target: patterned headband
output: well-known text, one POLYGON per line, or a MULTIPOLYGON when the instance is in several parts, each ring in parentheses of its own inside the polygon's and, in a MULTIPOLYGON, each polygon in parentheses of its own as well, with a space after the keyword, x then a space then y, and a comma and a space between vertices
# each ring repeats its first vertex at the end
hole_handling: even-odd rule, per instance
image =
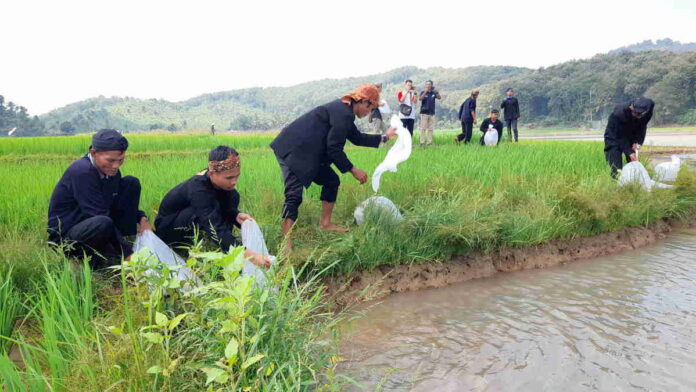
POLYGON ((240 167, 240 161, 239 156, 234 154, 230 154, 225 160, 219 161, 209 161, 209 166, 208 170, 213 173, 217 173, 229 170, 240 167))

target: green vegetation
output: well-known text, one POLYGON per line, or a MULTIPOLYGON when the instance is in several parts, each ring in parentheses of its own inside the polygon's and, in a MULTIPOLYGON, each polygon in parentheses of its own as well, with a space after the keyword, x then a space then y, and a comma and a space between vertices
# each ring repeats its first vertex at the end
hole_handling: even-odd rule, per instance
POLYGON ((351 78, 319 80, 285 88, 253 88, 207 94, 180 102, 151 99, 143 100, 133 98, 99 97, 71 104, 41 116, 49 130, 57 130, 67 121, 80 133, 106 127, 112 127, 129 131, 141 131, 154 129, 185 130, 208 130, 213 123, 220 130, 278 129, 313 107, 337 98, 364 82, 383 82, 383 95, 393 109, 397 107, 396 95, 406 78, 412 79, 419 90, 427 79, 432 79, 444 96, 437 109, 439 127, 458 127, 458 108, 474 87, 481 90, 478 105, 480 113, 499 106, 506 88, 515 87, 521 104, 521 121, 524 126, 543 127, 565 125, 576 126, 605 121, 616 103, 641 95, 651 97, 657 102, 653 124, 696 124, 696 51, 674 52, 662 50, 636 52, 630 51, 597 55, 589 59, 575 60, 536 70, 502 66, 481 66, 455 69, 403 67, 384 73, 351 78))
MULTIPOLYGON (((450 133, 436 137, 436 147, 415 150, 411 158, 399 166, 399 172, 384 174, 380 193, 394 201, 404 214, 404 220, 397 223, 370 215, 365 226, 352 225, 354 207, 374 193, 345 175, 335 214, 337 223, 350 225, 350 234, 325 233, 319 230, 319 187, 307 189, 296 231, 296 250, 291 260, 282 261, 273 280, 280 290, 254 289, 246 278, 239 275, 240 261, 236 252, 227 255, 193 248, 188 263, 204 285, 179 295, 176 282, 164 278, 168 270, 139 255, 115 278, 102 273, 92 278, 87 267, 76 268, 45 245, 46 210, 52 189, 67 166, 87 150, 88 137, 0 139, 0 230, 0 300, 15 307, 0 310, 1 333, 21 348, 24 370, 20 370, 0 350, 0 377, 11 391, 74 390, 138 391, 143 390, 333 390, 345 381, 335 374, 333 334, 336 317, 327 313, 319 278, 387 265, 447 260, 452 256, 590 235, 631 226, 644 226, 661 219, 691 218, 696 211, 696 174, 683 171, 675 189, 657 189, 649 194, 633 187, 618 188, 609 177, 600 142, 538 142, 504 143, 495 148, 453 145, 450 133), (146 267, 157 267, 162 275, 144 275, 146 267)), ((279 217, 283 200, 283 187, 277 162, 267 146, 273 134, 251 136, 171 135, 132 135, 123 173, 138 176, 143 186, 141 207, 153 218, 164 193, 206 166, 208 149, 220 144, 232 145, 242 153, 242 175, 238 188, 242 196, 242 210, 253 214, 261 226, 273 251, 279 244, 279 217)), ((384 157, 385 150, 348 147, 348 154, 357 166, 371 172, 384 157)))

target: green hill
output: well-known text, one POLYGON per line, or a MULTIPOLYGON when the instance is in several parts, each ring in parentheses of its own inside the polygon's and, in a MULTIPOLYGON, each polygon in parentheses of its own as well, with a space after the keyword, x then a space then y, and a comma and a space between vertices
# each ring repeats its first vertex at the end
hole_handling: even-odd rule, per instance
POLYGON ((219 129, 249 130, 254 129, 277 129, 314 106, 339 97, 362 82, 383 82, 384 94, 393 109, 397 107, 396 94, 405 79, 411 78, 419 88, 428 78, 433 80, 444 97, 438 108, 439 126, 456 126, 458 108, 473 87, 482 89, 478 107, 482 116, 489 108, 498 106, 507 87, 514 87, 521 102, 521 121, 529 126, 581 125, 605 119, 615 104, 637 96, 649 96, 657 102, 653 124, 678 123, 696 123, 696 51, 674 52, 663 50, 639 51, 623 50, 617 53, 597 55, 589 59, 575 60, 536 70, 505 66, 481 66, 455 69, 404 67, 384 73, 351 78, 318 80, 289 87, 251 88, 206 94, 181 102, 152 99, 98 97, 71 104, 41 116, 48 130, 54 130, 69 121, 79 133, 105 127, 112 127, 129 131, 140 131, 152 129, 208 129, 212 123, 219 129))

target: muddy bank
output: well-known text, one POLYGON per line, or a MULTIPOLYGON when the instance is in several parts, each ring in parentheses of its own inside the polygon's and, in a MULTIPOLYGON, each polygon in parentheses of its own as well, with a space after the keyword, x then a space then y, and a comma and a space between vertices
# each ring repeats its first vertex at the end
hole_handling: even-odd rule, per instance
POLYGON ((499 272, 506 272, 526 269, 545 268, 572 261, 603 256, 639 248, 654 243, 676 228, 693 227, 695 222, 688 224, 677 222, 660 221, 647 228, 643 227, 629 228, 588 237, 583 237, 567 240, 555 240, 545 244, 500 250, 487 254, 468 256, 461 256, 442 263, 435 262, 389 266, 381 266, 371 271, 359 271, 347 276, 340 276, 329 278, 326 283, 329 300, 341 308, 352 303, 382 298, 392 293, 442 287, 472 279, 490 276, 499 272))

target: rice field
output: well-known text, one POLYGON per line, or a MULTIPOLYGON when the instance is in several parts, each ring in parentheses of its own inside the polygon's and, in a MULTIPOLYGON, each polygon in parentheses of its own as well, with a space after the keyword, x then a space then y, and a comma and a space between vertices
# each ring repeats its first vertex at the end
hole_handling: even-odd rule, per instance
MULTIPOLYGON (((47 204, 53 188, 67 166, 87 151, 89 136, 0 139, 0 304, 0 335, 0 377, 10 391, 81 390, 139 391, 144 390, 338 390, 347 380, 334 373, 336 363, 330 338, 340 315, 326 313, 320 282, 323 276, 393 264, 441 261, 458 255, 596 234, 629 226, 642 226, 661 219, 689 219, 696 210, 696 184, 693 173, 682 171, 674 189, 643 192, 633 187, 618 188, 610 177, 600 142, 540 142, 502 143, 499 147, 455 146, 447 132, 435 139, 436 146, 415 150, 409 160, 400 165, 397 173, 384 173, 379 194, 393 200, 406 218, 398 223, 373 217, 365 225, 355 226, 352 215, 356 205, 374 194, 368 184, 360 185, 349 175, 343 175, 334 221, 351 228, 348 234, 324 233, 317 228, 320 207, 318 186, 307 189, 296 229, 296 250, 275 276, 280 291, 252 289, 238 273, 235 256, 194 250, 189 263, 200 270, 211 290, 180 297, 167 281, 150 281, 142 273, 144 259, 127 266, 116 277, 92 273, 80 263, 68 261, 45 245, 47 204), (2 352, 20 347, 23 369, 2 352)), ((230 145, 241 153, 242 173, 237 187, 242 197, 242 211, 252 214, 263 228, 271 250, 278 248, 283 192, 281 173, 269 146, 273 134, 243 136, 201 135, 132 135, 122 174, 138 176, 142 185, 141 207, 153 221, 160 201, 168 190, 207 166, 207 151, 218 145, 230 145)), ((348 147, 346 152, 356 166, 371 173, 385 155, 387 150, 348 147)))

